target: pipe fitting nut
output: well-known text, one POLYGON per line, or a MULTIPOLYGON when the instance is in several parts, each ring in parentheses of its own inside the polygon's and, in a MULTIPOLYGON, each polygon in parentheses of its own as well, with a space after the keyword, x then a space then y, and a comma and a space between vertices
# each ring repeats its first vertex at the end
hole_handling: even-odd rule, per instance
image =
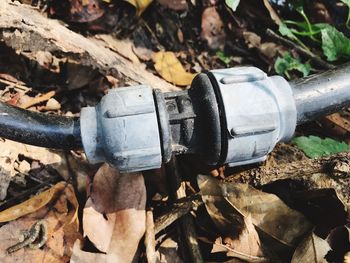
POLYGON ((108 162, 117 167, 122 172, 129 172, 159 168, 161 165, 161 152, 160 139, 157 120, 157 116, 151 87, 143 85, 140 86, 117 88, 111 90, 101 101, 96 107, 88 107, 82 109, 80 122, 81 126, 83 146, 89 161, 93 163, 108 162))

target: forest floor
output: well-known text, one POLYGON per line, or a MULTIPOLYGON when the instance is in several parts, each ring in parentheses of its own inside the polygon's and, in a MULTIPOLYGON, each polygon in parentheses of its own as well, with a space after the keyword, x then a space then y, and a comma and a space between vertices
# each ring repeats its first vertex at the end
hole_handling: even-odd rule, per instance
MULTIPOLYGON (((0 262, 72 262, 76 263, 127 262, 350 262, 350 152, 350 107, 339 112, 299 126, 291 143, 279 143, 264 163, 241 167, 210 167, 191 157, 174 158, 160 169, 136 173, 123 174, 107 164, 93 165, 89 164, 83 151, 61 151, 31 146, 5 139, 0 139, 0 262)), ((24 0, 20 1, 0 0, 0 101, 22 108, 43 113, 78 117, 83 107, 96 105, 111 88, 143 84, 147 84, 164 92, 188 89, 196 74, 213 69, 250 65, 260 68, 269 75, 279 74, 291 81, 343 65, 350 59, 350 2, 345 0, 318 1, 218 0, 24 0)))

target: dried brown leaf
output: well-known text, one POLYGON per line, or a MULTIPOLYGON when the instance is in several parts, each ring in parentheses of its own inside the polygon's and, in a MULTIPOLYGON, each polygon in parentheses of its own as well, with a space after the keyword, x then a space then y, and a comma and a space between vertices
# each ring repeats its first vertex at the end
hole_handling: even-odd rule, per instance
POLYGON ((259 236, 253 224, 250 216, 244 217, 244 228, 241 232, 237 238, 228 236, 223 239, 222 238, 218 238, 213 245, 212 253, 219 252, 226 252, 227 256, 233 257, 249 262, 264 262, 268 261, 264 256, 261 248, 261 244, 259 236))
MULTIPOLYGON (((36 205, 39 199, 35 196, 24 203, 33 209, 30 214, 21 212, 19 213, 12 209, 4 210, 5 214, 13 213, 12 219, 22 213, 22 216, 16 220, 8 223, 0 228, 0 261, 5 263, 20 262, 28 263, 33 262, 46 262, 59 263, 67 262, 71 256, 73 245, 76 239, 81 238, 79 231, 79 221, 77 215, 78 207, 78 203, 72 186, 64 183, 59 183, 51 189, 40 194, 43 198, 43 195, 50 197, 50 202, 42 206, 39 200, 40 205, 36 205), (8 255, 5 249, 18 243, 21 235, 22 231, 27 230, 40 219, 46 226, 47 230, 46 241, 44 245, 41 249, 36 249, 22 248, 8 255)), ((25 209, 25 205, 17 206, 17 209, 25 209)), ((28 208, 25 212, 29 212, 28 208)))
POLYGON ((0 212, 0 222, 6 222, 18 219, 18 218, 29 214, 34 212, 48 204, 55 196, 59 194, 67 187, 65 183, 62 182, 55 185, 49 189, 19 204, 11 207, 5 210, 0 212))
POLYGON ((107 164, 103 164, 95 175, 93 179, 90 191, 90 195, 94 208, 101 213, 111 213, 123 210, 129 209, 144 210, 146 197, 145 192, 144 180, 142 175, 138 173, 125 173, 121 174, 117 169, 107 164))
POLYGON ((103 215, 105 214, 100 213, 94 209, 93 204, 91 198, 89 198, 86 203, 85 207, 83 211, 83 224, 84 236, 88 236, 90 240, 95 246, 99 250, 106 253, 110 245, 113 230, 114 226, 115 220, 116 219, 114 214, 109 214, 103 215))
POLYGON ((253 223, 257 228, 272 237, 289 246, 295 246, 300 238, 308 232, 312 226, 302 214, 290 208, 275 195, 263 192, 245 184, 221 182, 214 178, 200 175, 198 178, 198 184, 201 190, 202 198, 205 203, 208 212, 216 223, 222 229, 230 228, 229 222, 234 222, 236 226, 240 224, 238 216, 228 212, 230 208, 229 204, 235 210, 245 217, 250 215, 253 223), (221 208, 226 207, 225 210, 221 208))
POLYGON ((206 41, 210 49, 220 49, 224 47, 226 38, 226 34, 224 30, 224 25, 218 12, 217 12, 215 7, 208 7, 203 11, 201 23, 201 38, 206 41))
MULTIPOLYGON (((132 262, 137 252, 139 243, 145 232, 146 224, 145 208, 146 200, 146 191, 142 174, 136 173, 122 174, 107 164, 103 164, 97 172, 92 182, 90 196, 92 198, 88 200, 83 214, 83 226, 84 234, 98 249, 106 254, 92 255, 101 262, 132 262)), ((92 253, 81 251, 77 245, 73 256, 74 262, 89 262, 92 253)))
POLYGON ((313 233, 311 233, 299 244, 296 250, 293 255, 293 257, 291 263, 297 263, 301 262, 306 263, 324 263, 329 262, 324 258, 327 254, 331 249, 331 248, 327 242, 327 241, 319 237, 313 233))
POLYGON ((191 84, 193 79, 197 75, 190 73, 186 72, 184 68, 173 52, 169 52, 159 51, 154 56, 155 68, 159 74, 167 81, 179 86, 186 86, 191 84))
MULTIPOLYGON (((230 237, 228 237, 224 239, 224 243, 231 248, 239 252, 253 256, 259 257, 263 257, 263 253, 261 249, 261 244, 259 236, 252 222, 251 216, 249 214, 248 216, 244 218, 245 227, 242 232, 237 239, 233 239, 230 237)), ((230 256, 230 252, 226 255, 230 256)))

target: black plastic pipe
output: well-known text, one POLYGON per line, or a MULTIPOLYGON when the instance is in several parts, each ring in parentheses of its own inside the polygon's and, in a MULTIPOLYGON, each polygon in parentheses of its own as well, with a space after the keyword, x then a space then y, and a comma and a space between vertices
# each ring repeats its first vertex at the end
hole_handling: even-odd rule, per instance
POLYGON ((0 136, 8 139, 28 144, 50 148, 65 149, 77 149, 82 148, 80 129, 80 123, 78 118, 60 116, 58 115, 50 115, 26 110, 0 102, 0 136))
POLYGON ((293 89, 297 112, 297 124, 301 124, 338 111, 344 107, 350 105, 350 63, 328 71, 310 76, 290 83, 293 89))

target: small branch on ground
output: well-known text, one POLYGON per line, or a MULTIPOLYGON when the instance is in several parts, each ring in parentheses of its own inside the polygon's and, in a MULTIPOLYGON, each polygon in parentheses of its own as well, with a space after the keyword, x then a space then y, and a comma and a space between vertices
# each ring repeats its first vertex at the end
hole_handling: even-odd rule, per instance
MULTIPOLYGON (((185 241, 190 258, 189 262, 199 263, 204 262, 202 256, 197 239, 193 217, 188 213, 179 219, 179 224, 181 229, 180 234, 181 232, 181 238, 185 241)), ((175 201, 182 198, 186 197, 185 187, 181 179, 179 168, 176 158, 177 157, 173 157, 166 167, 167 175, 169 179, 170 184, 172 193, 172 197, 175 201)), ((186 250, 183 247, 183 252, 186 250)))
POLYGON ((179 89, 172 85, 152 74, 140 66, 134 64, 118 54, 103 46, 87 38, 68 29, 58 21, 45 17, 37 10, 27 5, 16 2, 9 3, 3 0, 2 3, 0 21, 0 40, 20 54, 32 60, 36 60, 36 56, 37 52, 48 52, 53 56, 62 57, 66 58, 67 63, 77 64, 90 67, 99 71, 102 75, 106 76, 110 75, 119 80, 119 85, 124 85, 147 84, 164 91, 176 90, 179 89))
POLYGON ((184 202, 176 204, 168 211, 162 215, 155 219, 155 233, 157 234, 164 229, 170 225, 174 222, 190 212, 193 208, 197 206, 197 207, 203 204, 202 200, 198 200, 194 201, 189 198, 184 202))
POLYGON ((350 199, 349 195, 350 187, 350 152, 345 152, 334 155, 315 159, 309 159, 273 166, 261 166, 257 168, 237 173, 227 178, 228 181, 241 181, 248 182, 253 185, 258 187, 264 185, 280 180, 290 179, 295 180, 301 180, 307 182, 310 187, 315 189, 326 188, 334 188, 336 191, 339 197, 344 203, 344 204, 350 208, 350 199))
POLYGON ((302 55, 308 57, 311 61, 324 69, 333 69, 336 67, 335 66, 325 61, 318 56, 312 52, 298 45, 292 41, 285 38, 277 34, 272 30, 267 28, 266 33, 269 37, 270 37, 286 46, 294 49, 302 55))

